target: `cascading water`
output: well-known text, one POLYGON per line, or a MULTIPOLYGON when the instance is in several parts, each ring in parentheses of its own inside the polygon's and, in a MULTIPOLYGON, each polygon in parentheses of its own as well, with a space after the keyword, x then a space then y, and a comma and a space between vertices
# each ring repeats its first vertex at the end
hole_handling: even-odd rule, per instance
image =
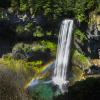
POLYGON ((65 91, 65 87, 68 83, 67 78, 67 71, 68 67, 67 69, 69 60, 70 52, 70 48, 72 35, 73 25, 73 20, 68 20, 70 19, 66 20, 68 19, 65 20, 62 22, 59 34, 58 45, 57 51, 57 55, 55 63, 54 75, 52 79, 53 83, 56 85, 58 85, 62 93, 66 92, 65 91))

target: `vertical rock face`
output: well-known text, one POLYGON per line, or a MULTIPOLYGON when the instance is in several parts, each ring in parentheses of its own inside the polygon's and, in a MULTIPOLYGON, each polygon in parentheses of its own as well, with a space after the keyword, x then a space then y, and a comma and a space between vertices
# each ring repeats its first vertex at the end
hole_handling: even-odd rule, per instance
POLYGON ((91 36, 92 37, 98 37, 99 34, 100 36, 100 13, 92 12, 90 15, 89 28, 91 36))
POLYGON ((97 28, 100 33, 100 14, 99 12, 96 18, 97 28))
POLYGON ((93 13, 92 11, 90 15, 89 18, 90 16, 89 21, 89 32, 88 30, 89 36, 88 34, 89 38, 89 46, 91 50, 91 57, 94 58, 99 58, 100 54, 99 56, 100 52, 99 54, 100 50, 100 13, 95 11, 93 13))

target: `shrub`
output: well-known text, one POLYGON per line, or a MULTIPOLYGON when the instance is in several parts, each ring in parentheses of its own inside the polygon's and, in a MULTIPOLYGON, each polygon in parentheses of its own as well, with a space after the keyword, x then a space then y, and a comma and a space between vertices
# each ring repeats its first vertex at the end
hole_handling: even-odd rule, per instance
POLYGON ((13 58, 18 59, 22 59, 26 60, 30 59, 33 55, 33 51, 30 45, 22 43, 20 43, 16 44, 13 48, 12 53, 13 58))
POLYGON ((43 46, 38 43, 39 44, 37 44, 33 47, 34 51, 37 51, 42 50, 43 46))
POLYGON ((75 39, 79 39, 82 43, 87 39, 86 36, 86 34, 80 30, 78 29, 77 28, 74 32, 74 37, 75 39))
POLYGON ((51 34, 52 36, 52 32, 46 32, 46 35, 50 36, 51 34))
POLYGON ((18 1, 20 2, 20 6, 19 7, 20 11, 24 12, 28 10, 28 6, 27 1, 23 0, 18 1))
POLYGON ((44 40, 40 42, 43 48, 42 49, 43 51, 48 50, 50 51, 51 56, 55 56, 56 54, 56 49, 57 47, 55 43, 54 42, 46 41, 45 42, 44 40))
POLYGON ((16 31, 15 29, 17 37, 22 39, 25 38, 25 39, 32 38, 32 23, 28 23, 28 24, 24 26, 20 25, 16 26, 16 31))
POLYGON ((33 60, 32 62, 28 62, 33 66, 36 67, 42 65, 44 63, 41 61, 36 61, 34 62, 33 60))
POLYGON ((24 26, 20 25, 19 24, 16 28, 16 31, 17 35, 21 35, 21 33, 26 32, 24 30, 24 26))
POLYGON ((49 55, 49 52, 52 57, 55 57, 56 53, 56 49, 57 47, 56 43, 49 41, 41 40, 43 41, 41 41, 33 47, 33 49, 36 53, 36 51, 40 51, 44 53, 48 52, 49 55))
POLYGON ((83 79, 84 79, 84 71, 80 68, 77 66, 72 66, 72 74, 73 76, 70 80, 71 84, 73 84, 77 81, 79 81, 83 79))
POLYGON ((3 54, 2 58, 5 59, 11 60, 12 59, 12 55, 9 53, 4 55, 3 54))
POLYGON ((34 37, 42 37, 44 35, 43 32, 42 28, 39 26, 37 26, 34 33, 33 34, 34 37))
POLYGON ((25 26, 26 31, 30 32, 33 28, 33 24, 31 23, 29 23, 26 25, 25 26))
POLYGON ((75 65, 79 67, 83 70, 90 67, 91 65, 89 59, 82 54, 80 53, 76 50, 75 49, 73 56, 72 57, 72 61, 73 65, 75 65))

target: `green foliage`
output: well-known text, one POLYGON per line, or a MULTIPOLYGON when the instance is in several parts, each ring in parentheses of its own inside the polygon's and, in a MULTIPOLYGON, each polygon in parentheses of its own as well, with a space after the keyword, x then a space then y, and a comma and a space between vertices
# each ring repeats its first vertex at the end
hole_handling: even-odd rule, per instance
POLYGON ((98 7, 99 7, 99 3, 98 2, 100 1, 96 0, 81 0, 83 1, 79 0, 62 0, 64 1, 60 0, 59 1, 57 0, 37 0, 39 1, 35 0, 16 0, 16 2, 13 0, 8 0, 7 3, 6 0, 1 0, 0 2, 1 6, 2 4, 3 6, 5 1, 6 3, 5 7, 6 6, 8 6, 10 2, 11 7, 14 9, 20 8, 19 9, 20 11, 25 12, 28 10, 30 10, 30 8, 32 9, 32 13, 35 15, 43 13, 41 14, 45 15, 48 19, 56 20, 60 17, 64 15, 71 15, 68 13, 73 13, 75 15, 76 19, 80 21, 81 22, 87 19, 89 12, 98 7))
POLYGON ((29 62, 24 60, 18 59, 20 60, 13 59, 13 57, 7 54, 8 55, 3 56, 1 60, 0 58, 0 63, 1 65, 5 65, 7 68, 13 72, 18 74, 22 74, 24 78, 25 77, 27 79, 31 79, 31 78, 36 76, 37 77, 42 70, 43 70, 45 66, 43 66, 43 62, 41 60, 33 61, 29 62))
POLYGON ((25 24, 25 28, 27 31, 31 31, 33 28, 33 24, 31 22, 29 23, 26 25, 25 24))
POLYGON ((20 35, 21 34, 24 32, 25 32, 24 27, 25 26, 19 25, 16 27, 16 33, 20 35))
POLYGON ((8 0, 7 3, 6 0, 2 0, 0 1, 1 5, 4 4, 5 1, 6 3, 6 5, 4 5, 8 7, 10 2, 10 7, 13 8, 14 11, 18 10, 22 12, 26 12, 28 11, 32 14, 36 16, 37 15, 41 15, 39 14, 45 15, 48 20, 49 21, 50 21, 54 22, 60 20, 58 19, 65 16, 68 17, 75 17, 79 22, 86 21, 87 23, 88 19, 89 13, 97 8, 98 10, 99 8, 99 1, 97 0, 81 0, 83 1, 79 0, 58 0, 60 1, 56 0, 37 0, 39 1, 35 0, 16 0, 16 3, 15 0, 8 0))
POLYGON ((82 69, 77 66, 72 66, 72 74, 73 76, 70 80, 71 84, 73 84, 77 81, 79 81, 83 79, 84 79, 84 74, 83 76, 84 71, 82 69))
POLYGON ((18 8, 19 2, 19 0, 16 0, 16 3, 15 0, 10 0, 11 2, 10 7, 11 5, 11 10, 14 11, 18 8))
POLYGON ((27 38, 32 37, 32 27, 33 27, 32 23, 27 23, 29 24, 24 25, 26 26, 22 25, 17 25, 16 27, 16 31, 15 29, 16 33, 16 36, 22 38, 27 38))
POLYGON ((81 22, 85 20, 85 8, 84 10, 85 6, 84 1, 78 0, 77 1, 75 5, 75 9, 76 17, 77 20, 78 18, 79 22, 81 22))
POLYGON ((3 55, 2 58, 6 60, 11 60, 12 58, 11 54, 8 53, 8 54, 3 55))
POLYGON ((28 7, 27 2, 27 0, 20 0, 20 11, 24 12, 27 11, 28 7))
POLYGON ((49 41, 41 40, 43 41, 41 41, 33 47, 34 52, 35 51, 40 51, 45 52, 49 51, 47 52, 50 53, 52 57, 55 57, 56 53, 56 49, 57 47, 56 43, 49 41))
POLYGON ((32 52, 32 50, 31 45, 26 44, 22 43, 19 43, 14 46, 12 51, 18 51, 16 50, 22 51, 26 53, 32 52))
POLYGON ((72 61, 72 75, 73 75, 70 79, 71 84, 73 84, 77 81, 79 81, 85 79, 84 74, 84 70, 90 67, 91 65, 91 64, 88 58, 76 50, 75 49, 71 52, 73 52, 72 58, 71 63, 72 61))
POLYGON ((48 36, 52 35, 52 32, 46 32, 47 37, 48 36))
POLYGON ((96 1, 98 0, 82 0, 84 1, 78 0, 63 0, 63 3, 62 0, 47 0, 41 1, 43 0, 37 0, 39 1, 34 1, 34 10, 35 12, 33 13, 40 12, 41 12, 41 8, 42 10, 44 15, 48 16, 46 17, 51 17, 48 19, 52 19, 56 20, 61 16, 65 15, 69 15, 69 12, 73 13, 72 12, 75 14, 76 20, 77 18, 80 22, 85 20, 87 16, 85 13, 87 12, 88 13, 91 9, 95 8, 97 2, 96 1))
POLYGON ((52 42, 48 41, 43 41, 45 40, 41 41, 40 45, 41 44, 43 48, 42 50, 44 51, 47 50, 50 50, 51 55, 54 56, 56 55, 56 44, 52 42))
POLYGON ((86 40, 87 40, 86 34, 80 30, 78 29, 77 28, 74 32, 74 37, 75 39, 79 39, 82 43, 86 40))
POLYGON ((96 0, 86 0, 80 1, 82 0, 77 0, 75 7, 75 11, 76 19, 78 19, 80 23, 81 22, 85 20, 86 22, 86 18, 87 18, 90 11, 94 8, 95 8, 96 2, 96 0))
POLYGON ((43 32, 42 28, 39 26, 37 26, 34 33, 33 34, 34 37, 42 37, 44 35, 43 32))
POLYGON ((81 68, 83 70, 90 67, 91 66, 90 62, 87 57, 86 57, 82 54, 80 53, 76 50, 75 49, 73 56, 72 57, 72 61, 73 65, 77 66, 81 68))
POLYGON ((39 44, 35 44, 37 45, 34 45, 33 50, 36 51, 42 50, 43 47, 39 44))
POLYGON ((33 62, 29 62, 27 63, 34 67, 38 67, 42 65, 44 63, 41 61, 31 61, 33 62))

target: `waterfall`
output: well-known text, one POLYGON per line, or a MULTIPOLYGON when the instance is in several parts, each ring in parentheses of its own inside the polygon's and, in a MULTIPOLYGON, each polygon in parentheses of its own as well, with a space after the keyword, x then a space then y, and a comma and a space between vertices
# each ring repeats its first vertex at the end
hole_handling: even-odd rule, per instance
POLYGON ((70 48, 72 35, 73 25, 73 20, 72 20, 67 19, 63 21, 61 25, 59 34, 58 43, 57 54, 55 64, 54 74, 52 80, 55 85, 58 85, 62 93, 63 93, 67 90, 64 88, 67 88, 68 81, 67 78, 67 69, 69 60, 70 52, 70 48))

